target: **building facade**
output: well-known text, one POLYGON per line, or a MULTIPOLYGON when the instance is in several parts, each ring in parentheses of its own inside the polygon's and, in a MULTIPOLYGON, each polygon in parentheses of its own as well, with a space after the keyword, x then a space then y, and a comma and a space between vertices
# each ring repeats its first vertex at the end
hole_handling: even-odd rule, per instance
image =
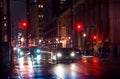
POLYGON ((30 25, 28 29, 29 35, 28 35, 31 40, 36 44, 38 45, 39 44, 39 40, 43 40, 44 34, 44 25, 43 27, 44 19, 44 4, 39 1, 32 1, 34 2, 30 2, 29 15, 29 24, 30 22, 29 26, 30 25))
MULTIPOLYGON (((89 48, 103 46, 109 47, 110 46, 114 46, 119 44, 120 39, 118 36, 120 28, 119 27, 119 16, 118 14, 120 13, 118 9, 119 9, 119 4, 120 4, 119 0, 70 0, 73 2, 69 2, 69 0, 58 0, 60 1, 54 0, 50 0, 45 3, 46 4, 45 8, 47 12, 44 14, 46 15, 45 18, 43 25, 45 29, 44 32, 44 38, 47 42, 51 41, 54 43, 55 43, 57 39, 57 43, 58 42, 64 41, 63 47, 76 47, 84 49, 89 48), (79 24, 81 25, 81 31, 77 31, 76 27, 78 23, 79 24), (93 37, 95 36, 96 38, 94 39, 93 37), (64 10, 59 10, 62 9, 64 10), (84 34, 85 36, 82 35, 84 34), (67 9, 66 7, 67 5, 67 9)), ((36 24, 35 22, 34 26, 36 24)))
MULTIPOLYGON (((50 45, 50 47, 57 47, 59 44, 59 47, 63 46, 61 45, 60 36, 58 32, 60 28, 63 29, 63 30, 65 33, 64 29, 66 28, 62 27, 58 27, 57 20, 57 19, 61 13, 62 14, 65 10, 67 10, 70 4, 70 1, 68 0, 48 0, 45 7, 46 7, 46 8, 45 12, 46 10, 45 16, 46 14, 45 19, 45 24, 44 22, 45 30, 45 37, 44 38, 46 42, 46 44, 50 45)), ((62 33, 63 36, 64 34, 64 36, 67 34, 62 33)))
MULTIPOLYGON (((64 24, 65 28, 72 27, 74 27, 68 30, 71 31, 72 35, 73 47, 77 47, 80 48, 85 49, 89 47, 90 48, 94 47, 98 48, 100 46, 110 47, 112 51, 114 47, 114 46, 119 45, 120 39, 119 37, 117 37, 119 33, 117 32, 120 30, 119 25, 119 20, 120 22, 119 16, 118 14, 120 13, 118 9, 120 8, 119 3, 120 5, 120 1, 118 0, 74 0, 73 2, 73 6, 71 7, 63 13, 62 13, 58 19, 58 26, 60 23, 64 24), (76 28, 77 24, 80 24, 81 26, 81 31, 77 31, 76 28), (74 22, 66 22, 70 20, 74 22), (70 15, 72 16, 68 17, 66 17, 70 15), (94 36, 96 37, 95 39, 93 38, 94 36), (84 37, 83 34, 86 34, 84 37), (63 19, 61 18, 60 17, 63 17, 63 19), (70 11, 71 9, 71 13, 70 11)), ((66 31, 68 34, 70 33, 66 31)))
POLYGON ((73 6, 73 10, 74 24, 73 24, 75 29, 76 25, 76 23, 78 23, 82 24, 83 28, 84 29, 80 32, 76 32, 74 28, 74 32, 78 34, 77 38, 78 36, 78 40, 79 39, 77 44, 80 44, 76 46, 80 47, 85 48, 83 47, 84 41, 86 41, 86 45, 84 46, 88 46, 86 47, 94 45, 97 46, 105 44, 105 43, 110 41, 110 36, 109 38, 110 32, 110 27, 109 23, 110 25, 109 21, 110 23, 109 19, 110 21, 108 14, 109 16, 109 1, 107 0, 103 1, 105 0, 86 0, 82 1, 82 0, 80 2, 80 0, 73 6), (85 33, 86 33, 87 36, 84 38, 82 34, 85 33), (96 40, 94 42, 93 37, 94 36, 96 36, 96 40))

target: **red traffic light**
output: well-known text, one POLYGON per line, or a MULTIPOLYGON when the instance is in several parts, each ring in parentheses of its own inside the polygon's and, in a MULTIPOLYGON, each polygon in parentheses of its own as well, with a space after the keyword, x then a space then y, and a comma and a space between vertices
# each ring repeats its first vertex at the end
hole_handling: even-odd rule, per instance
POLYGON ((19 24, 19 29, 23 30, 27 30, 28 26, 28 23, 25 21, 21 22, 19 24))
POLYGON ((27 23, 25 22, 24 21, 22 25, 24 26, 27 26, 27 23))
POLYGON ((96 40, 97 37, 95 36, 93 36, 93 40, 96 40))
POLYGON ((77 31, 81 31, 82 29, 82 25, 78 24, 76 28, 77 31))

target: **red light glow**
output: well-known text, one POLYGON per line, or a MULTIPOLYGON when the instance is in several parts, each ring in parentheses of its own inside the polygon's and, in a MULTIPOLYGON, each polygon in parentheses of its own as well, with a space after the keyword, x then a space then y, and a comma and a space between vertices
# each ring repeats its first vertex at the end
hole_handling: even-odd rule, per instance
POLYGON ((28 26, 27 22, 25 21, 21 22, 19 24, 19 29, 23 30, 27 30, 28 26))
POLYGON ((93 36, 93 39, 96 39, 96 36, 93 36))
POLYGON ((82 30, 82 25, 81 24, 77 24, 76 27, 76 31, 78 31, 78 32, 82 30))
POLYGON ((24 23, 23 22, 23 26, 26 26, 28 24, 24 23))

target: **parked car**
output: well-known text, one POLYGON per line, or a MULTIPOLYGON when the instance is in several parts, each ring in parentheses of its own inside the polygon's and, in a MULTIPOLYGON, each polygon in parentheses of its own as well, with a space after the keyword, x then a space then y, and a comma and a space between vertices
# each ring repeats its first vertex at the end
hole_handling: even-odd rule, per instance
POLYGON ((76 60, 80 59, 81 57, 81 53, 79 49, 75 48, 57 48, 59 49, 55 49, 52 53, 51 51, 51 59, 52 61, 56 61, 57 63, 61 61, 64 62, 71 62, 69 61, 74 62, 76 60))

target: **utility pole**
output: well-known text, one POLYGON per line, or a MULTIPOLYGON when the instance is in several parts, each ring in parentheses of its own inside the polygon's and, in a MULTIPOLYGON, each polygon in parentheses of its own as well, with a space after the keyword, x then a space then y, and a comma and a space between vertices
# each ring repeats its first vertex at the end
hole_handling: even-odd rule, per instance
POLYGON ((7 46, 8 44, 8 61, 7 59, 8 65, 8 69, 11 70, 12 68, 12 54, 13 52, 12 51, 13 49, 11 45, 11 18, 10 14, 11 16, 10 9, 11 11, 10 6, 10 0, 7 0, 7 32, 8 42, 7 46))
POLYGON ((76 36, 75 31, 76 31, 74 25, 74 10, 73 12, 74 8, 74 0, 71 0, 71 6, 70 4, 71 12, 71 24, 72 34, 71 38, 72 36, 72 47, 76 47, 76 43, 74 42, 76 42, 76 38, 75 34, 76 36))
POLYGON ((29 36, 28 32, 28 28, 30 24, 28 23, 30 22, 29 19, 29 0, 26 0, 26 13, 27 19, 27 23, 26 36, 26 44, 28 48, 28 43, 29 37, 27 36, 29 36))

